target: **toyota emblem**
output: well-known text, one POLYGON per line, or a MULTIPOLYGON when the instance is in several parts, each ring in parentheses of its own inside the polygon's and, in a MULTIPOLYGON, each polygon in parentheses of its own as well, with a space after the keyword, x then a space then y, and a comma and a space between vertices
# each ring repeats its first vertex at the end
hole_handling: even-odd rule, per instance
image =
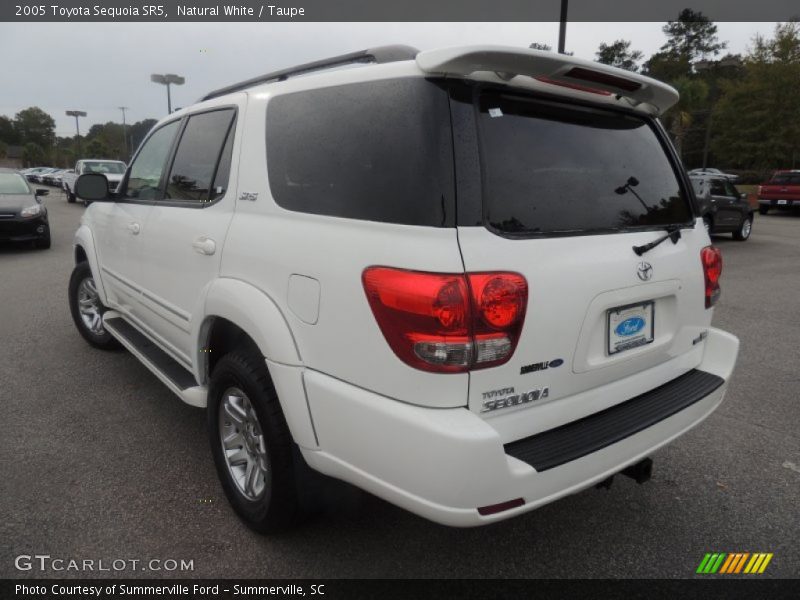
POLYGON ((653 268, 648 262, 644 261, 638 264, 637 274, 638 278, 643 281, 648 281, 652 278, 653 268))

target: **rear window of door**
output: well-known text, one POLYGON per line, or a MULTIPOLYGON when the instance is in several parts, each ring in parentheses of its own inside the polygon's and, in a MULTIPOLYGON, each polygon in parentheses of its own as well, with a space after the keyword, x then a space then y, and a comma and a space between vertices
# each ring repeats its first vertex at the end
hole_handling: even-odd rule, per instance
POLYGON ((653 124, 644 118, 605 110, 572 106, 501 92, 485 92, 479 99, 477 111, 480 154, 482 168, 484 213, 487 224, 501 233, 520 236, 550 234, 561 235, 611 232, 691 224, 692 212, 667 151, 653 124))
POLYGON ((201 204, 212 202, 224 195, 227 185, 231 149, 232 125, 235 114, 234 109, 223 109, 191 115, 188 119, 175 154, 165 188, 164 200, 201 204))

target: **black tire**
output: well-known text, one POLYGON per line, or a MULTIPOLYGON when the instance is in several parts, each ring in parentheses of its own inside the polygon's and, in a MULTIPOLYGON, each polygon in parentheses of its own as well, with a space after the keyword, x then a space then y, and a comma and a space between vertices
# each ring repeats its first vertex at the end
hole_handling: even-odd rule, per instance
MULTIPOLYGON (((102 322, 96 330, 89 327, 81 313, 79 296, 82 292, 81 287, 84 282, 89 280, 94 288, 94 281, 88 262, 81 262, 76 265, 71 275, 68 289, 70 309, 73 320, 81 336, 90 344, 95 347, 106 350, 112 350, 121 348, 119 342, 107 331, 102 326, 102 322)), ((97 298, 97 312, 101 315, 107 310, 97 298)))
POLYGON ((210 378, 207 415, 208 431, 213 458, 224 492, 235 511, 250 528, 261 533, 272 533, 289 529, 297 524, 301 512, 297 482, 297 473, 293 459, 293 442, 280 406, 278 398, 264 360, 253 351, 240 350, 223 356, 216 365, 210 378), (263 437, 262 445, 252 446, 252 436, 247 443, 237 424, 246 422, 226 417, 225 404, 231 396, 245 408, 244 412, 252 416, 241 428, 263 437), (244 488, 253 455, 249 450, 255 447, 265 449, 260 456, 266 468, 255 476, 258 482, 253 484, 249 497, 244 488), (223 431, 228 431, 230 436, 239 436, 232 444, 242 444, 225 450, 223 444, 223 431), (228 466, 227 452, 242 453, 237 467, 228 466), (239 468, 245 471, 239 483, 234 479, 233 468, 239 468), (263 488, 256 494, 256 486, 263 483, 263 488), (236 395, 241 391, 247 403, 236 395), (243 459, 247 466, 240 464, 243 459))
POLYGON ((75 196, 70 190, 67 186, 64 186, 64 191, 66 195, 68 204, 69 203, 74 203, 76 202, 76 198, 75 196))
POLYGON ((35 241, 35 247, 39 249, 49 249, 51 246, 51 236, 50 231, 48 227, 44 236, 35 241))
POLYGON ((733 233, 733 239, 740 241, 746 241, 750 237, 752 229, 753 217, 752 215, 747 215, 743 220, 738 230, 733 233))
POLYGON ((761 204, 763 205, 759 205, 758 210, 760 215, 765 215, 767 214, 769 210, 769 206, 765 205, 761 204))

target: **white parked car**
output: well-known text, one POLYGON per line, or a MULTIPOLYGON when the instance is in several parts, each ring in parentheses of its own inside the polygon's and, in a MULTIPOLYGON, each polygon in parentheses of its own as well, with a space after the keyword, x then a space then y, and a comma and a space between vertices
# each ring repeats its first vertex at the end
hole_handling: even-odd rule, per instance
POLYGON ((715 168, 698 168, 698 169, 689 170, 688 174, 692 176, 714 176, 723 177, 727 179, 732 182, 738 181, 738 175, 734 174, 725 173, 715 168))
MULTIPOLYGON (((108 182, 109 191, 114 192, 121 181, 126 169, 126 165, 123 161, 96 159, 83 159, 77 161, 75 168, 64 173, 60 182, 70 204, 76 202, 75 183, 78 177, 83 174, 92 173, 100 174, 104 175, 108 182)), ((88 201, 82 199, 84 203, 88 205, 88 201)))
POLYGON ((207 409, 211 448, 225 493, 240 516, 257 531, 275 531, 294 524, 309 471, 344 480, 428 519, 453 526, 474 526, 506 519, 624 473, 646 481, 654 452, 704 420, 722 402, 738 353, 738 339, 711 326, 722 263, 693 204, 689 180, 656 117, 678 100, 673 88, 644 76, 568 56, 522 48, 473 46, 419 52, 405 47, 379 48, 281 71, 222 89, 163 119, 142 143, 116 193, 109 193, 105 177, 81 175, 75 193, 92 202, 75 237, 75 266, 68 293, 78 332, 99 349, 122 344, 186 403, 207 409))

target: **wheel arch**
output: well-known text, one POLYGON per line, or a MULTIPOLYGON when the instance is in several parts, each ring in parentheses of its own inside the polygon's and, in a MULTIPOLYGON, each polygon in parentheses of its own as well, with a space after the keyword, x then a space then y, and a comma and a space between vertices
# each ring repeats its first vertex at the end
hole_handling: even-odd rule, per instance
POLYGON ((77 265, 82 262, 88 262, 100 297, 104 304, 108 304, 106 292, 100 274, 99 263, 97 259, 95 243, 91 230, 85 225, 81 225, 75 234, 73 242, 73 250, 74 264, 77 265))
POLYGON ((221 279, 213 283, 207 294, 205 305, 205 315, 197 330, 197 341, 196 378, 203 385, 208 385, 213 368, 225 353, 242 348, 249 349, 266 361, 267 367, 293 440, 299 445, 306 448, 317 448, 317 442, 306 397, 301 358, 289 326, 275 302, 261 291, 239 280, 221 279))

